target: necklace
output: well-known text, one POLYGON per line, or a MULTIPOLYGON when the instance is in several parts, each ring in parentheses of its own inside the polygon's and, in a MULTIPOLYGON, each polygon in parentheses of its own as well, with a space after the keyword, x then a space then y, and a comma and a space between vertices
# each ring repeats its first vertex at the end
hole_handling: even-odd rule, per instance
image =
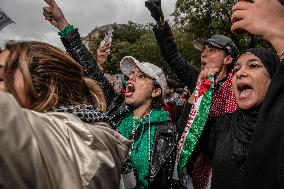
MULTIPOLYGON (((148 160, 150 163, 152 159, 151 154, 151 126, 150 128, 151 121, 151 117, 152 109, 145 117, 145 118, 148 117, 148 160)), ((131 140, 133 140, 136 134, 137 133, 135 133, 140 125, 141 124, 135 125, 135 118, 133 114, 132 130, 132 136, 131 140)), ((131 156, 131 153, 134 148, 134 143, 137 141, 133 141, 132 145, 131 146, 131 150, 129 152, 129 156, 131 156)), ((144 132, 140 133, 143 134, 143 133, 144 132)))

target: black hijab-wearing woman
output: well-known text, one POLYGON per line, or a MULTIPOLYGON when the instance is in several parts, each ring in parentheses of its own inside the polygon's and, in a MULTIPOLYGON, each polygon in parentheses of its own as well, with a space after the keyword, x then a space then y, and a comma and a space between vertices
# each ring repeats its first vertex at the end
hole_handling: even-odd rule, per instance
POLYGON ((284 104, 284 60, 282 59, 272 80, 271 81, 267 94, 259 113, 253 137, 249 148, 249 152, 245 162, 244 169, 239 186, 239 188, 244 189, 256 188, 261 189, 269 188, 278 189, 284 188, 284 140, 284 104))
MULTIPOLYGON (((237 131, 236 136, 234 140, 234 149, 233 156, 238 165, 243 166, 248 152, 248 147, 251 141, 254 131, 256 122, 261 105, 257 105, 259 106, 247 110, 239 108, 239 114, 241 118, 239 122, 237 122, 237 131)), ((259 58, 265 67, 271 79, 276 71, 277 66, 279 62, 279 58, 275 54, 270 51, 266 49, 260 48, 254 48, 246 51, 246 53, 250 52, 259 58)))
POLYGON ((226 114, 215 120, 216 127, 212 127, 210 134, 209 149, 213 156, 213 164, 211 188, 238 188, 248 153, 250 144, 253 136, 260 108, 265 98, 268 87, 279 63, 279 59, 277 55, 269 50, 262 48, 252 48, 241 54, 234 66, 233 87, 234 95, 236 96, 239 109, 234 113, 226 114))

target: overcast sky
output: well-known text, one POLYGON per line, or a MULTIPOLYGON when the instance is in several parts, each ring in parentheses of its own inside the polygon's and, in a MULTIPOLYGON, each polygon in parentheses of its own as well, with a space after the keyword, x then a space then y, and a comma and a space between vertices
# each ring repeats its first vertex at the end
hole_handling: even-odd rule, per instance
MULTIPOLYGON (((119 24, 131 21, 144 24, 154 21, 150 15, 150 13, 144 5, 144 0, 56 0, 57 3, 71 24, 78 28, 82 36, 86 35, 97 26, 101 26, 107 24, 117 23, 119 24)), ((45 20, 42 14, 42 9, 45 4, 44 0, 0 0, 0 7, 17 23, 8 25, 7 27, 0 31, 0 47, 8 40, 38 40, 48 42, 54 45, 62 47, 61 43, 57 34, 57 29, 55 28, 45 20)), ((162 6, 164 14, 167 19, 172 20, 169 16, 174 10, 176 0, 162 0, 162 6)))

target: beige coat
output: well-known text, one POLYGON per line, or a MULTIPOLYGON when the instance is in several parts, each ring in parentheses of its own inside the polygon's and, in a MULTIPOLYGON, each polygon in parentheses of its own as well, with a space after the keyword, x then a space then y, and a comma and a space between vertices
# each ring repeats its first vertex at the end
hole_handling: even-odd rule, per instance
POLYGON ((76 117, 70 114, 62 113, 40 113, 21 108, 16 101, 13 96, 7 93, 0 92, 0 188, 23 189, 29 188, 48 189, 73 189, 86 188, 106 189, 119 188, 119 184, 122 164, 128 153, 130 142, 119 134, 100 122, 96 125, 91 125, 84 123, 76 117))

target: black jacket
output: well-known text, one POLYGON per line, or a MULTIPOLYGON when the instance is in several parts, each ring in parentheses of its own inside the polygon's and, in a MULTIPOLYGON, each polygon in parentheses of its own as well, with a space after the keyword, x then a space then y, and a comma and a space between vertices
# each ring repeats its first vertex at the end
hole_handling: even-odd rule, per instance
POLYGON ((268 188, 271 189, 280 189, 284 188, 284 100, 284 62, 282 60, 271 82, 263 104, 260 110, 258 119, 255 130, 255 133, 251 143, 250 148, 246 162, 244 171, 239 188, 242 189, 249 189, 253 188, 264 189, 268 188))
POLYGON ((181 54, 177 51, 177 47, 173 36, 170 28, 167 22, 166 21, 165 25, 158 27, 154 27, 154 29, 153 29, 156 39, 161 51, 161 53, 164 59, 168 64, 174 72, 185 85, 188 86, 191 92, 194 90, 198 76, 199 73, 197 69, 193 66, 186 60, 183 58, 181 54))
MULTIPOLYGON (((62 41, 68 53, 70 53, 74 59, 82 65, 84 69, 84 73, 89 77, 97 81, 100 86, 103 90, 105 94, 108 104, 108 108, 107 112, 111 119, 118 125, 121 121, 132 108, 125 104, 124 97, 122 93, 117 94, 114 90, 111 85, 103 75, 102 75, 96 62, 86 47, 82 42, 79 34, 77 28, 69 33, 66 37, 61 38, 62 41)), ((173 166, 174 168, 176 150, 177 136, 177 132, 175 126, 170 122, 165 122, 162 124, 158 124, 155 136, 153 149, 152 160, 150 167, 150 179, 149 188, 171 188, 172 184, 173 166)))

